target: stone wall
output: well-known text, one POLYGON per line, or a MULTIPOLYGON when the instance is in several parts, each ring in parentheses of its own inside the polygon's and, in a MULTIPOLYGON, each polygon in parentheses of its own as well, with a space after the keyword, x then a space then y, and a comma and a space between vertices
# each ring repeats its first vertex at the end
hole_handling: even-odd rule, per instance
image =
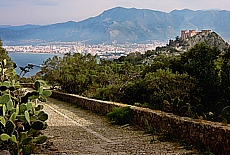
MULTIPOLYGON (((203 142, 206 147, 211 149, 215 154, 226 155, 230 155, 230 125, 224 125, 226 124, 212 122, 201 120, 197 120, 185 117, 181 117, 168 113, 156 110, 152 110, 147 108, 143 108, 134 106, 131 106, 131 111, 133 122, 137 125, 144 128, 148 125, 156 128, 158 132, 162 132, 166 130, 168 132, 176 138, 184 140, 187 144, 191 144, 195 145, 199 142, 203 142)), ((111 111, 115 107, 124 107, 129 105, 113 102, 103 101, 91 99, 84 97, 76 95, 63 93, 55 91, 53 91, 52 97, 60 100, 65 101, 95 112, 105 114, 111 111)))

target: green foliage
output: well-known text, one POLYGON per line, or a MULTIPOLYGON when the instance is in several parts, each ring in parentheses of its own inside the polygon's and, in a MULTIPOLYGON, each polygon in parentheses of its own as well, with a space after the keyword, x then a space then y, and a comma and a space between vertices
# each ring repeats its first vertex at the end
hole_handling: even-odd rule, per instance
POLYGON ((16 64, 12 62, 12 61, 8 55, 8 53, 2 46, 2 41, 0 38, 0 61, 1 63, 4 59, 6 63, 1 65, 4 65, 6 67, 11 67, 9 68, 13 67, 11 68, 16 68, 16 64))
POLYGON ((37 105, 36 101, 39 100, 44 101, 45 97, 47 97, 52 93, 47 90, 43 90, 43 86, 41 81, 36 81, 34 85, 36 89, 34 91, 24 94, 20 86, 20 83, 14 80, 14 76, 16 75, 14 70, 6 67, 6 60, 3 60, 1 64, 1 69, 2 71, 0 85, 1 88, 0 93, 0 148, 1 150, 5 149, 9 150, 13 154, 29 154, 33 153, 36 144, 39 144, 45 142, 47 138, 46 136, 42 135, 41 130, 43 130, 47 127, 46 120, 48 119, 48 115, 42 111, 42 106, 37 105))
POLYGON ((113 84, 112 88, 117 87, 121 87, 127 81, 138 75, 140 70, 139 66, 134 67, 133 65, 127 62, 122 63, 118 64, 112 61, 108 60, 101 60, 99 65, 97 62, 97 57, 89 54, 84 56, 78 53, 71 55, 72 54, 67 54, 62 58, 53 57, 52 59, 48 59, 43 65, 42 71, 45 75, 43 79, 54 87, 58 85, 61 90, 69 93, 73 93, 81 95, 86 95, 91 94, 91 96, 97 97, 99 93, 96 92, 96 90, 104 91, 103 88, 109 87, 113 84))
POLYGON ((230 102, 230 76, 229 78, 230 72, 230 48, 229 48, 225 50, 224 53, 221 58, 222 58, 222 62, 220 71, 221 83, 220 88, 222 96, 221 101, 224 106, 228 106, 230 102))
POLYGON ((77 53, 73 55, 69 54, 67 54, 62 58, 54 57, 51 59, 46 60, 46 61, 43 65, 42 71, 45 75, 43 79, 47 81, 54 87, 57 85, 61 86, 62 90, 70 93, 74 93, 81 94, 92 84, 92 80, 94 77, 96 73, 94 75, 94 71, 96 64, 96 57, 90 56, 92 55, 83 56, 77 53))
MULTIPOLYGON (((100 60, 100 64, 97 64, 97 56, 76 54, 67 54, 62 58, 54 57, 46 61, 43 65, 42 71, 45 75, 43 79, 53 86, 58 88, 62 91, 104 100, 120 102, 132 105, 136 103, 140 106, 167 111, 178 115, 223 122, 228 122, 229 113, 221 114, 221 111, 229 106, 230 97, 230 48, 223 51, 221 51, 214 47, 210 47, 204 43, 199 43, 189 50, 177 56, 173 56, 174 51, 161 54, 160 48, 142 54, 137 52, 131 53, 126 57, 121 57, 116 60, 100 60), (216 108, 217 106, 221 105, 221 108, 216 108), (189 99, 187 102, 185 96, 189 99), (171 95, 170 99, 166 98, 171 95)), ((171 42, 167 50, 181 44, 188 44, 177 37, 175 41, 171 42)), ((38 92, 34 92, 31 98, 39 96, 40 101, 50 94, 38 90, 38 92)), ((8 83, 4 83, 4 85, 0 86, 0 90, 6 89, 8 83)))
POLYGON ((100 99, 108 101, 120 101, 120 99, 121 95, 119 91, 120 91, 120 87, 119 87, 115 85, 108 85, 107 87, 103 88, 98 88, 96 92, 93 97, 97 99, 100 99))
POLYGON ((205 113, 203 109, 203 107, 204 106, 200 105, 195 109, 194 110, 196 117, 201 118, 207 120, 215 121, 224 123, 225 124, 230 123, 230 106, 224 106, 224 104, 220 103, 219 103, 215 106, 215 110, 208 112, 205 113))
POLYGON ((218 74, 219 71, 216 68, 215 60, 217 59, 220 52, 217 48, 211 48, 204 43, 203 43, 195 45, 192 49, 182 55, 181 62, 184 66, 185 71, 191 76, 195 78, 196 82, 196 85, 198 92, 197 92, 200 96, 201 102, 204 106, 207 109, 203 109, 207 112, 213 110, 214 106, 218 101, 220 93, 219 89, 220 81, 218 74))
POLYGON ((130 118, 131 113, 130 106, 126 106, 128 107, 122 107, 116 108, 115 107, 113 111, 107 114, 108 118, 116 124, 122 125, 127 124, 131 122, 131 116, 130 118))
POLYGON ((28 66, 23 67, 19 67, 19 68, 21 71, 19 75, 19 76, 24 77, 26 73, 30 72, 31 68, 32 70, 34 66, 31 64, 26 65, 28 66))
POLYGON ((134 65, 141 64, 143 59, 145 56, 146 55, 144 55, 139 52, 134 52, 129 54, 125 57, 126 56, 123 56, 115 60, 115 62, 120 62, 118 63, 124 62, 128 62, 134 65))
POLYGON ((189 94, 194 87, 193 81, 188 75, 184 74, 178 74, 180 73, 175 74, 168 70, 161 70, 161 69, 151 73, 146 74, 144 78, 134 81, 135 82, 130 82, 123 86, 122 90, 123 90, 124 94, 121 98, 121 102, 130 104, 134 104, 135 102, 144 103, 148 103, 149 107, 153 108, 154 109, 162 109, 164 105, 162 104, 164 100, 167 93, 171 94, 174 97, 181 96, 189 94))
POLYGON ((163 110, 170 112, 172 112, 174 114, 182 116, 190 116, 191 118, 191 112, 190 114, 191 106, 188 102, 189 101, 188 96, 184 96, 183 99, 181 99, 178 97, 177 97, 173 99, 170 94, 166 94, 165 100, 163 101, 164 105, 163 110))

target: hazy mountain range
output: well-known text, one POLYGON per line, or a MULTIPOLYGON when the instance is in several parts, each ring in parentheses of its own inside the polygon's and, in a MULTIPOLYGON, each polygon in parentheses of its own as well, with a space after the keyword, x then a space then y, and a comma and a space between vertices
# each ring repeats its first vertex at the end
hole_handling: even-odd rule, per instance
POLYGON ((201 10, 195 11, 187 9, 181 10, 174 10, 168 13, 164 12, 145 9, 130 8, 130 9, 120 7, 116 7, 105 11, 101 14, 95 17, 92 17, 82 21, 78 22, 69 21, 69 22, 53 24, 44 26, 34 25, 13 26, 5 25, 0 26, 0 36, 3 41, 4 45, 21 44, 27 44, 58 41, 76 41, 87 42, 88 44, 109 43, 148 43, 154 40, 166 41, 177 36, 180 36, 180 29, 211 29, 226 39, 230 38, 230 11, 222 10, 201 10))

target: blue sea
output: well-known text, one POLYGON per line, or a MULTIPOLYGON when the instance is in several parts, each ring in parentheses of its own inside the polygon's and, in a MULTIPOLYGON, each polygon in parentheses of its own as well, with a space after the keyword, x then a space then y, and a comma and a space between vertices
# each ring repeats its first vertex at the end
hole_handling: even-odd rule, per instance
MULTIPOLYGON (((37 65, 42 65, 43 62, 49 58, 51 58, 56 55, 61 57, 64 55, 52 54, 46 54, 34 53, 30 53, 14 52, 8 52, 9 57, 17 64, 17 66, 16 70, 17 74, 20 74, 20 70, 19 67, 24 67, 28 65, 29 63, 37 65)), ((25 77, 29 77, 34 75, 38 72, 40 71, 40 67, 35 67, 31 70, 25 76, 25 77)))

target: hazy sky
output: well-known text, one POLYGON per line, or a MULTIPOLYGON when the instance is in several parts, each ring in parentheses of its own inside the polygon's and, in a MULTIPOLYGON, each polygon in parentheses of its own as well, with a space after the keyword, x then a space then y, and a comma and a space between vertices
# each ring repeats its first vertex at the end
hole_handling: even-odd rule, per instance
POLYGON ((168 12, 175 9, 181 9, 188 8, 193 10, 208 9, 215 9, 230 10, 230 0, 0 0, 0 25, 13 25, 36 24, 43 25, 61 22, 70 21, 78 21, 99 15, 105 10, 115 7, 120 6, 128 8, 132 7, 156 10, 168 12))

